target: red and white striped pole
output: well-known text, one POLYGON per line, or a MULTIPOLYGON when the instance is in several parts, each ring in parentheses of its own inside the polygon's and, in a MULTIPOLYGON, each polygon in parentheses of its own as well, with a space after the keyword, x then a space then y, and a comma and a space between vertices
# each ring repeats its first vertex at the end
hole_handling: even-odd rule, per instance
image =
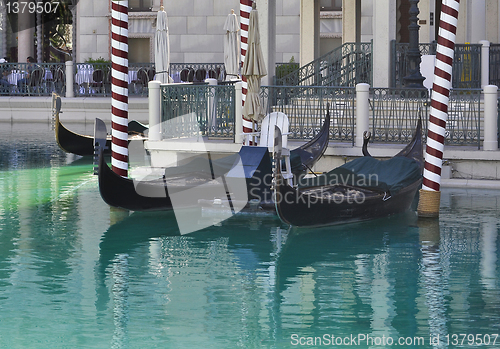
POLYGON ((111 42, 112 50, 111 56, 112 64, 111 77, 112 101, 111 105, 112 117, 112 143, 111 147, 112 155, 112 168, 114 172, 121 176, 128 177, 128 0, 112 0, 112 38, 111 42))
POLYGON ((431 98, 431 106, 429 118, 425 160, 422 189, 420 191, 420 199, 418 209, 419 216, 424 217, 435 217, 439 215, 441 175, 447 117, 450 91, 452 86, 452 67, 459 10, 459 0, 443 0, 442 2, 434 74, 433 86, 431 98))
MULTIPOLYGON (((253 1, 251 0, 240 0, 240 7, 241 47, 241 61, 240 68, 243 64, 245 59, 246 52, 248 47, 248 37, 249 19, 253 1)), ((244 133, 248 133, 253 132, 253 124, 251 120, 247 118, 243 114, 243 122, 242 124, 244 133)), ((246 77, 242 76, 242 107, 244 106, 248 87, 246 77)))

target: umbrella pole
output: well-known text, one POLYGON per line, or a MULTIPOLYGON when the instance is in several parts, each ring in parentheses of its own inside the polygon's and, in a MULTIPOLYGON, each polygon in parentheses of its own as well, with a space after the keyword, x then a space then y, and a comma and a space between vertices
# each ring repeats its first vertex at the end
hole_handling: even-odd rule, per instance
POLYGON ((252 139, 253 145, 256 145, 255 131, 255 122, 256 121, 252 120, 252 139))

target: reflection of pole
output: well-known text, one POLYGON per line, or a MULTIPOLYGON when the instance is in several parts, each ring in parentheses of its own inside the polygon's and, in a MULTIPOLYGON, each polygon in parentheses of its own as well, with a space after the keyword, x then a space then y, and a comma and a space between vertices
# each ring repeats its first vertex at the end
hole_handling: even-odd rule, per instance
POLYGON ((127 327, 129 318, 128 301, 129 277, 128 254, 119 254, 113 264, 113 269, 112 273, 114 281, 112 290, 113 296, 113 308, 115 331, 114 329, 112 348, 122 348, 126 346, 127 341, 127 327))
POLYGON ((112 70, 111 74, 112 92, 112 104, 111 108, 112 114, 112 144, 111 148, 112 154, 112 168, 114 172, 121 176, 128 177, 128 0, 112 0, 112 70))
POLYGON ((425 160, 423 185, 420 191, 420 199, 418 209, 419 216, 424 217, 435 217, 439 216, 440 187, 442 163, 444 147, 444 143, 448 110, 449 96, 451 87, 452 67, 459 9, 459 0, 443 0, 442 3, 436 56, 434 73, 433 88, 431 98, 431 108, 429 118, 425 160))
POLYGON ((429 316, 429 329, 431 341, 436 342, 439 337, 443 338, 447 334, 445 302, 444 298, 443 271, 441 265, 440 240, 440 233, 439 220, 419 220, 418 225, 422 256, 421 267, 421 281, 425 290, 425 296, 427 308, 429 316))
POLYGON ((394 293, 394 285, 389 279, 389 252, 381 254, 376 254, 373 258, 373 274, 377 276, 372 278, 370 291, 371 305, 373 313, 371 323, 371 331, 370 336, 382 338, 383 335, 387 335, 391 336, 396 332, 393 326, 389 325, 393 322, 394 317, 396 313, 393 299, 394 293))
POLYGON ((487 221, 483 222, 482 227, 480 247, 481 254, 480 267, 481 281, 486 289, 495 290, 497 286, 496 285, 497 279, 496 274, 497 252, 496 248, 498 235, 496 220, 492 217, 487 221))

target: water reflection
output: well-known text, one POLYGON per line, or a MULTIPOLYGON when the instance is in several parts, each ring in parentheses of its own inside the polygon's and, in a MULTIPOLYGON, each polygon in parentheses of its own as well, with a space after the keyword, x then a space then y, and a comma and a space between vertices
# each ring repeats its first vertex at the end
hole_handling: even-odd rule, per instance
MULTIPOLYGON (((369 222, 319 229, 288 229, 275 217, 240 216, 187 236, 180 236, 173 212, 125 213, 111 210, 100 199, 90 159, 74 159, 56 150, 51 129, 43 136, 26 136, 18 150, 0 137, 2 159, 0 171, 0 310, 0 347, 32 347, 34 342, 50 348, 85 347, 101 348, 119 347, 292 348, 292 336, 332 339, 323 335, 345 336, 363 334, 378 338, 383 336, 425 339, 419 348, 446 347, 446 336, 463 333, 492 334, 500 332, 499 225, 500 192, 491 191, 443 190, 440 220, 422 221, 412 213, 369 222), (441 342, 429 343, 439 335, 441 342)), ((10 132, 22 134, 15 125, 10 132)), ((357 347, 371 347, 364 342, 357 347)))
POLYGON ((51 123, 0 123, 0 171, 39 167, 49 167, 47 166, 62 164, 66 162, 66 154, 58 148, 55 138, 51 123))
MULTIPOLYGON (((164 214, 134 214, 104 233, 100 246, 100 259, 97 268, 102 291, 112 289, 114 270, 125 255, 129 264, 127 280, 135 280, 137 287, 146 282, 153 293, 141 296, 141 302, 148 303, 149 315, 164 325, 163 337, 185 346, 203 342, 229 348, 233 342, 243 346, 290 347, 293 335, 321 337, 325 334, 337 336, 362 334, 372 338, 410 338, 424 341, 422 347, 445 347, 444 338, 457 331, 484 331, 498 320, 497 248, 490 245, 497 240, 498 218, 489 217, 484 225, 464 227, 461 220, 451 225, 448 213, 442 215, 440 220, 419 220, 413 212, 390 218, 365 223, 311 230, 287 229, 275 219, 260 220, 239 218, 188 236, 179 236, 172 218, 164 214), (484 317, 484 303, 492 310, 484 317), (204 327, 203 334, 192 329, 204 327), (470 271, 476 269, 480 271, 476 276, 470 271)), ((115 307, 114 299, 100 294, 99 308, 103 311, 115 307)), ((130 316, 126 324, 121 322, 119 332, 132 329, 130 316)), ((136 291, 129 287, 128 302, 136 291)), ((468 222, 468 215, 461 218, 468 222)))

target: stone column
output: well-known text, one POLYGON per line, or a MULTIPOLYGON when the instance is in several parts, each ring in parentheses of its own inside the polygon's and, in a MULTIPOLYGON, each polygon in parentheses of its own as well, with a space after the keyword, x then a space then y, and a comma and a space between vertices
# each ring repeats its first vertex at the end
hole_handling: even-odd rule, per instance
POLYGON ((243 128, 242 121, 243 123, 242 116, 242 82, 236 82, 235 85, 235 116, 234 114, 235 121, 234 142, 238 144, 243 144, 243 128))
POLYGON ((271 85, 273 84, 273 78, 275 74, 276 54, 276 0, 256 0, 256 2, 259 18, 261 45, 262 50, 265 61, 268 74, 261 79, 262 86, 271 85))
POLYGON ((70 98, 74 97, 74 68, 73 61, 67 61, 65 62, 66 74, 66 98, 70 98))
POLYGON ((374 54, 373 61, 373 87, 389 87, 390 83, 390 72, 392 71, 390 41, 396 39, 396 0, 377 0, 376 6, 374 5, 373 27, 374 31, 373 40, 373 50, 374 54))
POLYGON ((483 87, 484 99, 484 133, 483 150, 498 150, 498 140, 497 136, 498 126, 498 111, 497 107, 498 93, 498 87, 495 85, 488 85, 483 87))
POLYGON ((302 66, 312 61, 319 56, 319 48, 320 26, 319 15, 320 9, 318 0, 301 0, 300 5, 300 65, 302 66))
POLYGON ((489 85, 489 58, 490 46, 490 42, 486 40, 480 40, 478 43, 482 45, 481 50, 481 87, 483 87, 487 85, 489 85))
POLYGON ((466 28, 468 35, 466 41, 473 43, 477 43, 481 40, 486 40, 486 0, 474 0, 472 1, 467 1, 464 5, 466 4, 467 8, 467 24, 466 28))
POLYGON ((161 140, 161 105, 162 101, 161 100, 160 81, 155 80, 148 82, 149 123, 149 141, 157 141, 161 140))
POLYGON ((34 56, 34 43, 33 39, 34 35, 34 21, 35 15, 26 11, 18 14, 18 62, 25 63, 28 56, 34 56))
POLYGON ((343 0, 342 9, 342 31, 343 29, 342 36, 342 43, 349 43, 356 42, 356 1, 350 0, 343 0))
POLYGON ((365 131, 369 131, 369 91, 370 85, 366 83, 361 83, 356 85, 356 130, 355 147, 362 147, 364 139, 363 135, 365 131))

